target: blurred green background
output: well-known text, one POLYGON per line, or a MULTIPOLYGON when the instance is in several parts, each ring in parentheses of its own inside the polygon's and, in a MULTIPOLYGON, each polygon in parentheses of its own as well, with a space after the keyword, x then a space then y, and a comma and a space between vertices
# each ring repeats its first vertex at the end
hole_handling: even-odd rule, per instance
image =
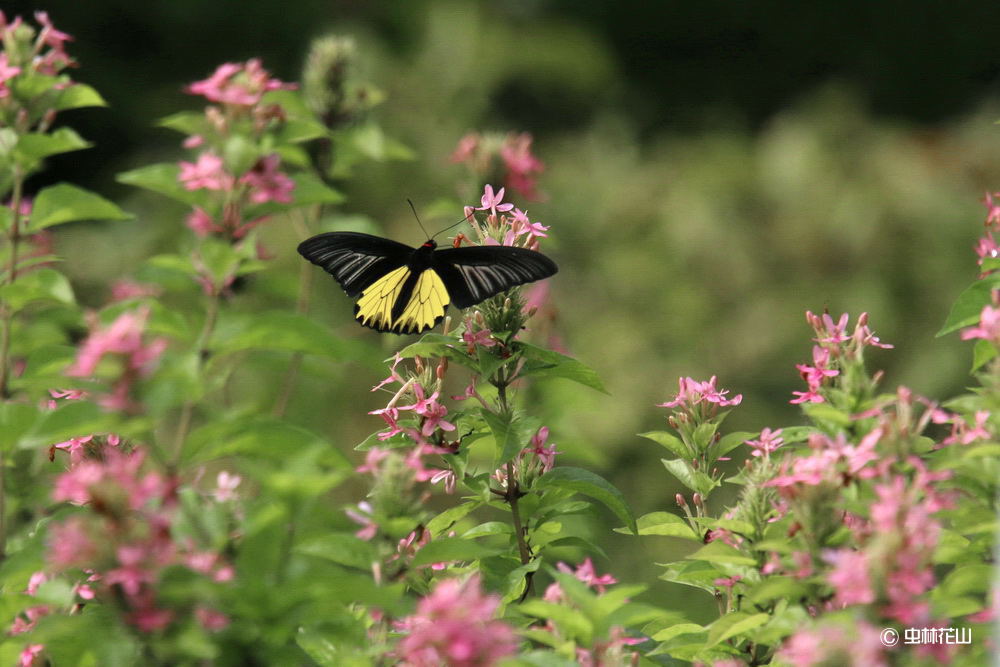
MULTIPOLYGON (((872 364, 886 370, 885 387, 902 383, 925 395, 944 399, 969 381, 970 348, 955 337, 934 338, 954 298, 977 274, 973 246, 983 218, 982 192, 1000 187, 1000 131, 994 127, 1000 60, 995 44, 996 10, 987 3, 885 2, 575 2, 568 0, 367 2, 234 0, 149 2, 54 0, 46 4, 5 3, 8 16, 46 8, 58 27, 76 36, 70 50, 82 64, 75 77, 98 88, 111 108, 76 111, 65 120, 98 146, 54 160, 31 188, 66 179, 108 195, 139 216, 135 223, 70 226, 56 241, 83 302, 96 307, 107 298, 107 280, 132 273, 146 256, 172 246, 183 229, 183 208, 114 182, 116 172, 182 156, 178 134, 154 127, 157 118, 203 104, 181 90, 223 62, 258 57, 283 80, 298 80, 310 39, 331 33, 355 36, 359 49, 358 73, 389 96, 374 113, 387 134, 413 149, 414 160, 367 164, 340 186, 350 199, 336 214, 366 216, 388 236, 413 244, 422 240, 404 202, 456 198, 467 175, 447 159, 461 135, 472 130, 531 132, 546 169, 540 180, 545 202, 515 202, 552 229, 543 247, 562 267, 551 283, 559 334, 568 352, 600 371, 610 396, 558 381, 530 394, 531 409, 544 417, 567 460, 592 468, 622 488, 637 514, 674 508, 675 485, 658 463, 663 451, 634 434, 666 427, 659 404, 675 393, 677 376, 719 376, 720 385, 745 396, 725 426, 750 431, 800 422, 789 392, 803 387, 793 364, 811 358, 804 310, 871 314, 871 326, 896 349, 872 353, 872 364)), ((380 424, 366 413, 385 399, 366 390, 383 375, 370 367, 308 368, 293 410, 348 450, 380 424)), ((273 226, 267 232, 276 263, 253 286, 262 308, 292 301, 300 271, 293 233, 273 226)), ((648 564, 671 540, 640 542, 598 531, 612 561, 598 566, 631 581, 653 578, 648 564)), ((388 353, 405 341, 364 331, 350 321, 348 299, 323 278, 312 311, 346 336, 364 338, 388 353)), ((246 361, 245 380, 288 361, 264 355, 246 361)), ((247 394, 266 405, 277 388, 247 381, 247 394)), ((458 208, 428 225, 439 227, 462 216, 458 208)))

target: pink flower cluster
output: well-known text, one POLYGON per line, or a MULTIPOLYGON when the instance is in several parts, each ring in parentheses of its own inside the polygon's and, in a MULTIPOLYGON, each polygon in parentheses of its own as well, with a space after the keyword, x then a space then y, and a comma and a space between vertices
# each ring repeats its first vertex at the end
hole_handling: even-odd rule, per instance
MULTIPOLYGON (((528 248, 534 250, 539 250, 539 239, 547 237, 547 232, 549 228, 536 221, 530 221, 526 212, 517 208, 511 203, 503 201, 506 189, 502 187, 496 192, 492 185, 486 184, 478 207, 465 206, 465 217, 477 233, 480 245, 502 245, 528 248), (476 211, 489 212, 482 223, 474 216, 476 211)), ((465 235, 459 235, 459 241, 465 235)))
POLYGON ((889 664, 884 652, 884 645, 881 640, 879 630, 867 622, 859 621, 850 628, 829 624, 807 629, 800 630, 787 640, 777 655, 779 659, 797 667, 810 667, 829 664, 843 665, 853 667, 884 667, 889 664))
MULTIPOLYGON (((608 631, 608 638, 604 640, 596 639, 591 647, 576 647, 576 660, 583 667, 599 667, 603 665, 618 665, 633 664, 638 658, 638 654, 627 655, 627 647, 645 641, 640 638, 633 638, 626 636, 624 630, 618 626, 613 626, 608 631)), ((573 576, 590 588, 594 589, 598 596, 605 594, 608 586, 618 583, 616 578, 609 573, 598 575, 591 560, 588 556, 578 567, 574 568, 562 562, 557 563, 557 570, 573 576)), ((555 582, 548 586, 542 600, 559 605, 572 604, 559 583, 555 582)), ((544 624, 543 629, 559 637, 559 628, 550 620, 544 624)))
POLYGON ((189 136, 183 144, 188 148, 202 148, 195 162, 181 161, 178 179, 186 190, 205 190, 216 193, 208 210, 197 205, 187 219, 187 224, 199 237, 213 234, 237 240, 244 237, 255 226, 266 220, 267 216, 245 216, 245 208, 270 202, 289 203, 293 201, 294 181, 280 170, 281 162, 279 154, 266 152, 266 142, 260 142, 261 155, 248 170, 235 174, 221 155, 225 154, 223 146, 230 135, 237 132, 247 133, 259 141, 271 126, 284 121, 284 112, 279 105, 262 104, 262 96, 269 91, 296 87, 272 78, 256 58, 242 64, 224 63, 208 78, 190 85, 186 92, 203 96, 223 107, 209 106, 205 111, 209 134, 189 136))
MULTIPOLYGON (((87 510, 49 527, 48 561, 53 571, 80 570, 87 574, 86 585, 78 588, 78 595, 86 599, 109 596, 126 606, 125 619, 144 633, 163 629, 174 620, 176 613, 158 601, 156 587, 162 572, 169 567, 183 565, 218 582, 232 580, 234 570, 214 553, 175 543, 172 534, 173 514, 176 508, 176 481, 153 471, 144 471, 145 455, 140 449, 126 454, 118 440, 109 437, 84 456, 75 458, 71 443, 71 468, 56 479, 52 499, 82 507, 87 510)), ((205 607, 205 613, 216 630, 220 624, 220 615, 205 607)), ((92 436, 71 441, 97 443, 92 436)))
POLYGON ((220 104, 247 107, 259 104, 264 93, 273 90, 288 90, 297 88, 295 84, 286 83, 270 77, 270 73, 263 68, 259 59, 251 59, 244 63, 225 63, 219 66, 213 74, 206 79, 193 83, 185 90, 190 93, 203 96, 209 100, 220 104))
POLYGON ((675 416, 698 423, 704 422, 716 416, 720 407, 733 407, 739 405, 742 400, 742 394, 737 394, 731 398, 727 397, 729 390, 720 389, 716 387, 717 377, 713 375, 708 381, 704 382, 697 381, 689 377, 681 377, 678 382, 679 386, 678 393, 670 400, 656 406, 672 409, 675 416))
POLYGON ((431 593, 419 602, 416 612, 398 623, 397 629, 407 634, 399 644, 396 652, 401 664, 413 667, 437 667, 444 664, 453 667, 488 667, 517 651, 517 640, 513 630, 507 623, 493 618, 501 602, 497 596, 482 594, 478 575, 465 580, 446 579, 439 582, 431 593))
POLYGON ((813 347, 813 366, 801 364, 796 366, 807 385, 807 392, 795 391, 791 404, 810 403, 822 403, 826 400, 820 392, 828 378, 837 377, 845 364, 862 362, 863 348, 868 346, 891 349, 893 345, 882 343, 867 326, 868 314, 863 312, 858 318, 854 331, 849 336, 846 331, 849 317, 845 312, 836 323, 828 313, 818 316, 808 311, 805 317, 816 333, 814 340, 818 345, 813 347))
POLYGON ((532 136, 527 132, 507 134, 503 136, 481 134, 474 132, 462 137, 450 158, 452 162, 463 163, 475 174, 485 179, 499 174, 495 170, 495 158, 499 157, 504 169, 503 180, 530 201, 538 201, 540 197, 536 189, 537 183, 537 174, 544 170, 544 164, 531 153, 532 136))
POLYGON ((122 362, 116 373, 111 394, 99 398, 100 404, 110 410, 130 410, 136 406, 131 396, 132 387, 139 378, 147 376, 153 369, 155 363, 166 349, 167 342, 165 338, 146 339, 145 331, 149 313, 148 307, 122 313, 109 326, 102 326, 95 319, 92 323, 91 332, 79 348, 75 361, 66 371, 67 376, 84 378, 94 376, 102 359, 110 355, 122 362))
MULTIPOLYGON (((49 76, 57 76, 63 69, 76 64, 65 50, 65 43, 73 39, 70 35, 55 28, 46 11, 35 11, 34 17, 41 27, 37 33, 24 23, 19 15, 11 23, 0 10, 0 41, 6 48, 0 55, 0 101, 11 96, 11 90, 8 82, 22 73, 33 72, 49 76), (19 58, 15 62, 11 62, 12 56, 19 58)), ((57 89, 65 88, 69 84, 64 82, 57 84, 57 89)))

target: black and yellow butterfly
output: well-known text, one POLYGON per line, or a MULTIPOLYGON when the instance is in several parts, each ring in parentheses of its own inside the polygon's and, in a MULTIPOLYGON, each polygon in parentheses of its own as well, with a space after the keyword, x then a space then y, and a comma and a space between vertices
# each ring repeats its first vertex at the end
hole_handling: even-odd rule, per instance
POLYGON ((434 326, 442 320, 448 305, 466 308, 513 287, 548 277, 558 272, 556 264, 543 254, 528 249, 505 246, 472 246, 437 250, 436 242, 429 240, 417 248, 383 238, 357 232, 331 232, 312 237, 298 245, 299 253, 332 275, 349 297, 356 298, 355 317, 362 325, 381 332, 404 333, 419 333, 434 326))

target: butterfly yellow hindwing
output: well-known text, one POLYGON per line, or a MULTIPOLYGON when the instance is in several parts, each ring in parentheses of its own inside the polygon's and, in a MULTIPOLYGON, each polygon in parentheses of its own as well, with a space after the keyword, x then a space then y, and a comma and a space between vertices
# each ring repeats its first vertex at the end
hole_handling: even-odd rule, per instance
POLYGON ((389 272, 363 291, 357 302, 355 316, 363 325, 382 330, 388 330, 400 333, 421 331, 434 325, 443 315, 450 300, 444 283, 433 269, 427 269, 421 272, 405 304, 399 304, 400 299, 407 297, 403 293, 404 287, 412 275, 409 267, 403 266, 389 272), (398 316, 394 316, 394 311, 399 312, 398 316))

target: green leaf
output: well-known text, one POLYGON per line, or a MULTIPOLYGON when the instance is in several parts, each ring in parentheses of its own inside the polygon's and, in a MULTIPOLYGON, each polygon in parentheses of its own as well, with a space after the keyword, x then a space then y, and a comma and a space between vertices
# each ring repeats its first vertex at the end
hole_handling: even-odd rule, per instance
POLYGON ((987 340, 977 340, 974 346, 973 361, 970 372, 976 371, 992 359, 997 356, 998 351, 995 345, 991 342, 987 340))
POLYGON ((73 437, 79 437, 96 433, 106 433, 114 430, 116 423, 112 415, 104 412, 95 404, 89 401, 78 400, 65 402, 54 410, 45 412, 19 444, 23 448, 32 448, 40 445, 45 446, 68 440, 73 437))
POLYGON ((206 192, 202 190, 186 190, 178 179, 179 173, 179 166, 175 163, 159 163, 117 174, 117 180, 122 183, 150 190, 166 196, 190 206, 205 206, 207 202, 206 192))
POLYGON ((993 289, 1000 285, 1000 276, 990 275, 972 284, 961 293, 952 308, 941 330, 935 336, 940 337, 964 327, 978 323, 983 307, 991 303, 991 294, 993 289))
POLYGON ((0 405, 0 451, 7 453, 13 450, 20 440, 34 425, 40 416, 38 408, 33 405, 5 402, 0 405))
POLYGON ((662 431, 655 431, 638 434, 639 436, 656 442, 670 451, 675 454, 678 458, 685 459, 691 458, 693 454, 684 443, 681 439, 668 432, 662 431))
POLYGON ((699 470, 695 470, 687 460, 683 459, 676 459, 672 460, 660 459, 663 464, 679 481, 690 489, 705 496, 718 484, 712 478, 699 470))
POLYGON ((106 107, 107 103, 97 91, 89 85, 81 83, 75 83, 61 91, 54 107, 57 110, 64 110, 87 107, 106 107))
POLYGON ((69 281, 62 273, 50 268, 43 268, 27 274, 18 278, 17 282, 0 287, 0 299, 7 303, 13 311, 20 311, 28 305, 39 301, 52 301, 64 304, 73 304, 75 300, 69 281))
POLYGON ((708 646, 714 646, 729 639, 750 631, 764 624, 770 619, 770 615, 765 613, 751 615, 743 612, 734 612, 722 617, 709 626, 708 646))
POLYGON ((848 427, 852 422, 851 416, 828 403, 804 403, 801 407, 806 414, 815 422, 823 422, 832 424, 841 427, 848 427))
POLYGON ((72 221, 87 220, 126 220, 134 218, 111 202, 90 191, 65 183, 60 183, 42 189, 36 197, 30 219, 29 232, 36 232, 47 227, 72 221))
POLYGON ((554 351, 519 341, 515 341, 513 345, 516 351, 520 351, 527 360, 520 374, 524 376, 533 375, 543 377, 558 377, 568 379, 606 394, 608 393, 604 387, 597 373, 592 368, 573 358, 554 351))
POLYGON ((420 549, 414 557, 411 566, 415 567, 442 562, 471 561, 501 553, 502 549, 484 546, 478 542, 457 537, 443 537, 432 540, 420 549))
POLYGON ((526 447, 534 431, 523 418, 510 414, 502 415, 483 409, 481 411, 483 418, 489 427, 496 444, 496 448, 494 460, 494 469, 499 468, 515 457, 522 449, 526 447))
POLYGON ((88 148, 93 145, 86 141, 70 128, 64 127, 49 133, 32 133, 21 135, 15 148, 15 156, 30 165, 36 163, 49 156, 88 148))
POLYGON ((301 543, 295 547, 295 552, 322 558, 343 565, 369 571, 372 565, 377 559, 374 546, 369 542, 360 539, 351 534, 332 533, 312 538, 301 543))
POLYGON ((480 501, 469 501, 445 510, 426 523, 426 528, 430 533, 433 539, 443 535, 448 530, 459 520, 481 505, 480 501))
POLYGON ((713 582, 720 577, 727 576, 725 572, 707 561, 684 561, 662 565, 665 569, 660 578, 664 580, 698 588, 714 594, 716 587, 713 582))
POLYGON ((539 478, 535 485, 543 488, 548 487, 567 489, 586 495, 597 500, 606 506, 622 520, 633 533, 637 533, 637 523, 621 492, 608 482, 598 475, 587 470, 573 467, 556 467, 539 478))
POLYGON ((157 121, 156 125, 174 130, 187 135, 196 135, 200 134, 205 130, 206 124, 206 117, 204 113, 191 111, 185 111, 172 114, 157 121))
POLYGON ((401 358, 412 358, 418 356, 428 358, 432 357, 451 356, 451 353, 458 351, 453 347, 459 342, 454 337, 436 333, 429 333, 422 336, 420 340, 405 347, 398 353, 401 358))
POLYGON ((563 635, 571 637, 583 643, 588 643, 594 629, 592 624, 581 612, 566 606, 556 604, 537 599, 528 599, 517 607, 518 611, 524 614, 553 622, 563 635))
POLYGON ((993 568, 989 565, 982 563, 975 563, 957 567, 948 574, 940 585, 940 590, 950 596, 958 596, 973 593, 984 593, 989 590, 993 574, 993 568))
POLYGON ((755 438, 759 433, 753 432, 739 431, 730 433, 722 437, 715 446, 715 456, 719 457, 723 456, 745 442, 746 440, 755 438))
MULTIPOLYGON (((683 518, 668 512, 661 511, 649 513, 638 518, 636 523, 638 528, 638 535, 652 535, 677 537, 701 542, 700 536, 696 535, 689 525, 683 518)), ((627 526, 613 529, 617 532, 625 534, 634 534, 627 526)))
POLYGON ((693 623, 678 623, 662 630, 654 634, 651 638, 656 641, 667 641, 681 635, 688 634, 697 634, 704 633, 705 629, 701 626, 693 623))
POLYGON ((353 348, 351 344, 337 337, 327 328, 301 314, 283 311, 271 311, 249 317, 242 326, 236 327, 236 331, 227 335, 219 334, 211 347, 220 353, 230 353, 250 349, 264 349, 313 354, 338 359, 347 358, 353 348))
POLYGON ((687 560, 706 561, 714 564, 735 565, 756 565, 755 559, 726 544, 721 541, 716 540, 706 545, 690 555, 686 556, 687 560))
POLYGON ((748 590, 746 594, 747 599, 756 604, 762 606, 778 600, 794 600, 805 596, 808 590, 807 585, 803 582, 790 577, 782 576, 770 576, 748 590))

